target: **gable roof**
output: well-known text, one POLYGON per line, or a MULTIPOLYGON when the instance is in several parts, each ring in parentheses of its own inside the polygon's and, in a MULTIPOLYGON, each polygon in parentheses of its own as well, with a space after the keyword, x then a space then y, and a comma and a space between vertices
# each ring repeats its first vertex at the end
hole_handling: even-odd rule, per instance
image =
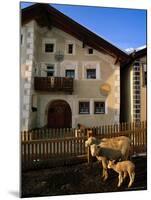
POLYGON ((136 59, 135 60, 143 57, 147 55, 147 47, 144 48, 139 50, 134 50, 134 52, 129 55, 134 58, 132 59, 136 59))
POLYGON ((37 23, 42 27, 47 26, 50 30, 52 26, 54 26, 71 35, 79 40, 83 42, 83 49, 85 45, 87 45, 97 50, 106 54, 108 54, 116 58, 117 59, 116 61, 124 62, 128 57, 128 55, 123 51, 118 48, 99 36, 86 28, 73 20, 56 9, 48 4, 44 4, 38 3, 21 10, 21 24, 24 25, 30 21, 35 19, 37 23))
POLYGON ((122 64, 122 68, 126 68, 131 66, 132 63, 136 60, 141 58, 145 56, 147 56, 147 47, 146 47, 144 48, 143 48, 139 50, 134 50, 130 55, 129 53, 129 58, 122 64))

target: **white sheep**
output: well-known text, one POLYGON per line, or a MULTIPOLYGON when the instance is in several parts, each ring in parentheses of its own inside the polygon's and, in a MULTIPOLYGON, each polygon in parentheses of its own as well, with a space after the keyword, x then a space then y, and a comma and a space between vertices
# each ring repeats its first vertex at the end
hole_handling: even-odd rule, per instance
POLYGON ((92 156, 96 156, 97 159, 102 162, 103 171, 102 176, 103 178, 104 176, 104 181, 108 178, 108 174, 107 170, 108 160, 114 159, 118 159, 127 160, 129 155, 130 147, 130 143, 131 143, 129 138, 125 136, 118 136, 120 137, 108 138, 104 138, 100 140, 94 137, 89 137, 85 144, 86 147, 90 147, 91 154, 92 156), (96 152, 96 146, 100 147, 100 152, 99 154, 97 150, 96 152))
POLYGON ((94 144, 90 146, 91 155, 97 157, 99 160, 99 157, 106 157, 107 160, 121 160, 119 159, 123 160, 123 153, 122 155, 121 150, 117 149, 110 148, 106 147, 102 147, 99 145, 94 144))
POLYGON ((134 181, 135 177, 135 166, 133 162, 128 160, 127 161, 123 161, 115 163, 115 161, 109 161, 108 166, 108 168, 110 168, 117 172, 119 174, 118 179, 119 179, 118 184, 117 186, 120 187, 124 179, 127 175, 128 173, 130 180, 128 186, 128 187, 132 187, 131 186, 134 181))

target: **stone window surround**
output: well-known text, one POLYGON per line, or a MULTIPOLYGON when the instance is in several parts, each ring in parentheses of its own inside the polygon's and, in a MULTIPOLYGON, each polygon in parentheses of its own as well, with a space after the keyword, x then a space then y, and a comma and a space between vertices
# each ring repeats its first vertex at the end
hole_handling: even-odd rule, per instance
POLYGON ((83 115, 88 114, 86 115, 90 114, 90 101, 79 101, 79 106, 78 104, 79 108, 79 115, 83 115), (83 103, 88 104, 88 112, 81 111, 80 108, 80 104, 83 103))
POLYGON ((85 115, 83 116, 91 116, 89 115, 94 116, 98 115, 102 116, 108 114, 108 106, 107 99, 93 98, 95 99, 89 98, 80 98, 78 99, 77 100, 77 115, 79 116, 83 115, 81 116, 85 115), (81 113, 80 115, 79 110, 79 103, 81 102, 89 102, 89 114, 85 114, 81 113), (104 102, 105 104, 105 113, 99 113, 101 114, 95 113, 95 102, 104 102))
POLYGON ((53 62, 41 62, 40 64, 40 68, 38 69, 39 71, 39 76, 43 77, 47 77, 47 72, 44 70, 47 70, 47 65, 54 65, 54 76, 57 76, 57 63, 53 62))
POLYGON ((101 114, 105 114, 105 101, 94 101, 94 114, 99 114, 97 115, 101 114), (96 103, 103 103, 104 104, 103 109, 103 113, 102 111, 100 112, 101 111, 96 111, 96 103))
POLYGON ((64 60, 61 64, 61 76, 65 77, 66 75, 66 70, 75 70, 75 78, 73 79, 78 80, 78 62, 76 61, 72 61, 64 60))
POLYGON ((44 38, 42 40, 42 52, 46 54, 55 54, 56 50, 56 39, 44 38), (54 51, 52 52, 45 52, 45 45, 46 43, 50 43, 54 44, 54 51))
POLYGON ((85 56, 92 56, 96 55, 96 50, 93 48, 89 46, 87 46, 86 48, 85 46, 84 52, 85 56), (88 49, 93 49, 93 53, 91 54, 88 53, 88 49))
POLYGON ((100 80, 101 79, 100 64, 98 61, 85 61, 83 62, 82 63, 82 80, 100 80), (87 69, 96 69, 96 79, 87 79, 87 69))
POLYGON ((75 46, 75 41, 73 40, 66 40, 65 43, 65 55, 75 55, 76 53, 76 52, 75 49, 76 51, 75 46), (68 53, 68 45, 71 44, 73 45, 73 49, 72 54, 68 53))

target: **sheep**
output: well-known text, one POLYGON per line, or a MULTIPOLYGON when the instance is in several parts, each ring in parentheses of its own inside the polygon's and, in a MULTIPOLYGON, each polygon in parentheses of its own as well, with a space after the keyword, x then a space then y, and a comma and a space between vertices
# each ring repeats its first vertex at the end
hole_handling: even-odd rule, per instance
POLYGON ((129 138, 125 136, 121 136, 112 138, 104 138, 100 140, 97 139, 97 138, 90 136, 92 137, 89 137, 85 144, 86 147, 90 147, 91 155, 96 157, 98 161, 102 162, 103 171, 102 176, 104 178, 104 182, 108 177, 107 168, 108 162, 111 158, 114 159, 118 159, 127 160, 129 155, 130 147, 130 143, 131 143, 129 138), (94 146, 95 144, 96 145, 100 147, 100 148, 101 150, 103 148, 103 153, 100 149, 100 153, 99 155, 98 149, 96 152, 96 146, 94 146), (93 145, 93 147, 91 147, 92 145, 93 145))
POLYGON ((111 159, 115 160, 119 160, 123 158, 123 156, 120 150, 116 150, 111 148, 101 147, 98 145, 93 144, 93 145, 90 146, 91 154, 92 156, 101 157, 99 156, 104 157, 106 157, 108 161, 109 160, 113 160, 111 159))
POLYGON ((115 171, 119 174, 118 179, 119 179, 118 184, 117 186, 120 187, 123 181, 123 179, 127 176, 127 172, 128 173, 130 180, 128 186, 128 187, 132 187, 131 186, 134 181, 135 177, 135 166, 133 162, 128 160, 126 161, 124 161, 115 163, 115 161, 109 161, 108 166, 109 169, 113 169, 115 171), (123 175, 124 172, 124 177, 123 175))

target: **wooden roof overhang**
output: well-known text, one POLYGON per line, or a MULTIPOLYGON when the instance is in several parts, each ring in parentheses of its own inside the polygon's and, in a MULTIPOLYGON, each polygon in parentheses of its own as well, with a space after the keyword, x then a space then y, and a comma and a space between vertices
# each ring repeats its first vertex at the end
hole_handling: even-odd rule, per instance
POLYGON ((71 35, 79 40, 83 42, 83 48, 87 45, 105 54, 109 54, 110 55, 116 59, 116 63, 118 61, 122 63, 126 61, 127 60, 129 56, 124 52, 116 47, 110 43, 89 30, 73 20, 51 6, 47 4, 42 4, 38 3, 26 8, 21 10, 21 24, 23 25, 27 23, 32 20, 36 20, 37 23, 42 27, 47 26, 50 30, 52 26, 54 26, 71 35))
POLYGON ((148 47, 144 48, 138 51, 135 51, 130 54, 128 59, 122 64, 122 68, 129 67, 132 63, 138 59, 143 57, 146 56, 147 56, 147 48, 148 47))
POLYGON ((147 48, 147 47, 140 50, 135 52, 135 51, 130 55, 131 57, 135 59, 135 60, 143 57, 147 55, 147 48))

